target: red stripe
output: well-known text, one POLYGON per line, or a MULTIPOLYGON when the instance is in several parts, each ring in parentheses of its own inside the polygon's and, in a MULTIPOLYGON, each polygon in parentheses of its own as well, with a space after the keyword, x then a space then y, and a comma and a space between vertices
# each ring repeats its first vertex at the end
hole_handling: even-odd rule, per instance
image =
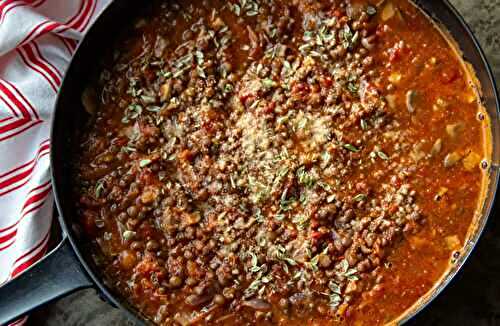
MULTIPOLYGON (((9 109, 16 117, 20 117, 19 113, 18 113, 12 105, 2 96, 0 96, 0 100, 2 100, 9 109)), ((1 78, 0 81, 3 81, 1 78)), ((2 85, 0 84, 0 86, 4 86, 2 85)), ((0 91, 1 93, 1 88, 0 91)))
POLYGON ((24 104, 19 101, 19 100, 4 84, 3 86, 3 81, 4 80, 0 79, 0 91, 7 96, 12 103, 20 110, 23 116, 27 118, 31 117, 30 114, 24 104))
POLYGON ((26 124, 32 120, 29 119, 20 119, 0 127, 0 134, 2 134, 17 128, 26 124))
MULTIPOLYGON (((40 201, 40 203, 30 209, 22 214, 22 215, 15 223, 8 227, 1 230, 0 231, 0 232, 4 232, 17 226, 24 217, 30 213, 38 209, 45 203, 45 199, 51 191, 51 186, 49 186, 46 190, 29 198, 28 199, 23 206, 22 211, 31 204, 36 203, 34 202, 40 201)), ((31 193, 42 188, 48 186, 46 185, 50 185, 50 181, 48 181, 43 184, 31 190, 30 193, 31 193)), ((16 233, 16 230, 11 231, 16 233)), ((0 241, 1 242, 6 242, 4 241, 0 241)))
MULTIPOLYGON (((0 13, 0 24, 2 23, 8 12, 16 8, 21 6, 25 6, 27 4, 23 1, 18 1, 18 3, 14 3, 16 4, 6 9, 4 12, 0 13)), ((10 3, 13 3, 15 1, 10 1, 10 3)))
POLYGON ((28 316, 27 316, 23 317, 24 318, 18 320, 13 323, 12 323, 8 326, 21 326, 25 324, 28 318, 28 316))
POLYGON ((43 249, 36 253, 35 255, 25 262, 21 264, 14 269, 11 274, 11 277, 15 277, 25 270, 33 264, 44 256, 47 248, 47 244, 45 244, 43 249))
MULTIPOLYGON (((39 159, 48 153, 48 152, 42 154, 43 150, 48 150, 50 146, 49 141, 50 140, 47 140, 40 143, 39 148, 36 154, 35 153, 35 158, 28 162, 8 172, 1 175, 0 174, 0 178, 2 178, 6 176, 11 175, 20 170, 34 163, 36 163, 30 169, 30 170, 34 170, 33 169, 39 159)), ((33 192, 42 188, 50 182, 48 181, 43 184, 31 190, 29 193, 30 194, 33 192)), ((9 230, 13 228, 17 223, 16 221, 16 223, 10 226, 0 229, 0 232, 4 232, 9 230)))
POLYGON ((4 137, 2 137, 0 138, 0 142, 7 140, 20 134, 43 122, 42 120, 36 120, 29 124, 25 127, 24 128, 19 130, 4 137))
MULTIPOLYGON (((30 164, 32 164, 35 159, 32 160, 16 168, 1 175, 0 174, 0 179, 10 174, 12 174, 17 171, 29 165, 30 164)), ((38 156, 40 151, 41 150, 38 150, 36 156, 38 156)), ((2 231, 1 228, 0 231, 2 231)))
POLYGON ((91 2, 92 2, 91 12, 87 15, 86 19, 82 26, 80 27, 79 31, 82 32, 84 31, 91 19, 95 11, 96 7, 96 2, 92 0, 91 2))
POLYGON ((0 123, 5 122, 14 118, 15 117, 10 116, 2 119, 0 119, 0 123))
POLYGON ((56 72, 55 72, 49 68, 49 64, 51 66, 41 54, 41 53, 37 51, 39 50, 36 42, 34 41, 26 45, 26 49, 30 59, 32 60, 32 62, 41 68, 48 74, 51 76, 55 83, 59 86, 61 82, 60 77, 60 72, 56 69, 55 68, 56 72))
POLYGON ((6 80, 3 80, 3 83, 4 82, 10 86, 15 92, 17 96, 23 99, 24 101, 28 106, 28 107, 33 113, 38 120, 39 118, 39 116, 37 111, 31 103, 16 86, 10 82, 6 80))
MULTIPOLYGON (((10 4, 14 3, 16 1, 14 0, 5 0, 3 4, 0 4, 0 22, 2 21, 4 16, 10 9, 7 9, 4 13, 5 8, 10 4)), ((19 5, 17 6, 22 5, 22 1, 21 4, 17 4, 19 5)))
POLYGON ((16 1, 14 0, 6 0, 1 4, 0 5, 0 13, 3 12, 4 8, 10 4, 16 1))
MULTIPOLYGON (((28 199, 23 206, 22 210, 23 210, 28 206, 32 204, 45 198, 51 190, 51 187, 48 187, 47 189, 42 192, 39 193, 34 195, 29 198, 28 199)), ((24 214, 23 212, 23 216, 27 214, 29 212, 25 212, 24 214)))
POLYGON ((30 175, 33 169, 33 166, 32 168, 12 177, 12 178, 5 180, 7 181, 0 182, 0 189, 8 186, 22 180, 27 176, 30 175))
MULTIPOLYGON (((62 33, 72 28, 77 29, 82 25, 82 18, 84 23, 83 26, 85 27, 88 23, 96 8, 96 3, 93 1, 81 1, 80 7, 75 15, 65 24, 60 24, 55 21, 39 30, 41 26, 48 23, 48 21, 43 22, 34 27, 31 31, 20 43, 22 45, 35 38, 39 36, 52 31, 57 28, 61 27, 56 33, 62 33), (89 16, 89 7, 91 9, 91 13, 89 16), (89 4, 89 6, 85 7, 86 4, 89 4)), ((73 42, 69 44, 64 41, 66 47, 67 47, 69 52, 72 53, 76 47, 76 44, 73 42)), ((62 76, 55 66, 54 68, 59 74, 62 78, 62 76)), ((42 56, 39 50, 38 48, 39 55, 42 56)), ((49 62, 46 63, 50 64, 49 62)))
POLYGON ((59 39, 66 49, 69 54, 72 55, 73 51, 67 42, 67 40, 63 37, 59 35, 55 34, 52 34, 58 39, 59 39))
POLYGON ((80 2, 80 6, 78 10, 74 16, 66 23, 66 26, 59 31, 57 32, 62 33, 72 28, 75 28, 75 26, 73 26, 75 23, 79 18, 83 10, 84 12, 85 4, 87 3, 86 0, 84 0, 80 2))
MULTIPOLYGON (((3 192, 0 192, 0 196, 2 196, 12 192, 22 187, 26 184, 27 184, 30 179, 28 177, 28 179, 19 185, 12 188, 3 192)), ((44 153, 38 158, 41 158, 46 155, 50 153, 47 152, 45 153, 44 153)), ((36 167, 36 164, 35 165, 36 167)))
POLYGON ((0 96, 0 100, 2 100, 2 103, 3 101, 12 113, 13 115, 14 113, 15 117, 20 117, 18 112, 16 112, 12 106, 11 106, 9 102, 4 99, 4 98, 0 96))
POLYGON ((26 41, 26 40, 30 39, 30 38, 40 27, 41 26, 45 24, 49 23, 49 21, 44 21, 32 28, 32 29, 20 43, 19 41, 19 45, 23 45, 26 41))
POLYGON ((8 230, 13 228, 14 227, 19 223, 17 222, 8 227, 1 229, 0 228, 0 232, 4 232, 8 230))
MULTIPOLYGON (((48 150, 50 146, 49 144, 44 144, 43 146, 42 144, 36 154, 34 159, 27 163, 22 165, 19 167, 2 175, 0 175, 0 179, 1 178, 8 175, 13 173, 31 164, 32 164, 40 158, 41 156, 42 151, 48 150)), ((2 183, 3 184, 7 181, 2 181, 4 182, 0 182, 0 188, 2 187, 2 183)), ((15 177, 16 176, 12 177, 9 180, 15 177)), ((29 168, 32 169, 33 169, 33 167, 29 168)))
MULTIPOLYGON (((26 212, 23 215, 15 224, 14 226, 18 226, 22 219, 27 215, 41 208, 45 203, 45 201, 43 201, 37 205, 26 212)), ((0 244, 4 243, 14 238, 17 234, 17 232, 18 228, 16 227, 13 231, 13 232, 4 236, 0 237, 0 244)), ((10 244, 4 247, 8 247, 12 244, 10 244)), ((15 240, 11 243, 13 243, 17 240, 15 240)), ((4 249, 0 249, 1 250, 3 250, 4 249)))
POLYGON ((47 65, 51 67, 53 72, 58 75, 58 85, 60 85, 61 81, 63 75, 62 74, 56 66, 55 66, 48 60, 44 57, 37 42, 32 42, 32 43, 34 46, 36 52, 41 60, 47 65))
POLYGON ((47 186, 50 182, 50 180, 32 189, 28 194, 30 194, 47 186))
POLYGON ((79 31, 81 31, 81 27, 85 24, 85 22, 88 17, 89 13, 92 9, 94 2, 93 0, 83 0, 83 4, 86 5, 83 9, 83 13, 82 11, 82 7, 81 6, 78 12, 82 14, 77 16, 78 17, 76 21, 72 21, 67 25, 70 25, 70 27, 79 31))
POLYGON ((50 231, 44 236, 44 237, 27 252, 22 255, 15 260, 14 264, 18 262, 38 249, 45 241, 49 235, 50 231))
POLYGON ((22 187, 30 180, 26 180, 26 181, 19 185, 15 187, 4 192, 0 192, 0 196, 1 196, 5 195, 22 187))
POLYGON ((11 276, 14 277, 26 269, 41 258, 43 257, 46 251, 48 243, 48 242, 45 241, 47 240, 50 232, 49 231, 40 244, 39 244, 29 252, 25 254, 16 260, 16 262, 35 251, 39 248, 42 247, 42 249, 40 250, 33 256, 23 263, 19 265, 11 272, 11 276))
POLYGON ((29 179, 27 180, 21 184, 13 188, 3 192, 0 192, 0 196, 2 196, 12 192, 22 187, 28 183, 29 179))
POLYGON ((4 247, 0 246, 0 251, 6 250, 8 248, 13 245, 16 241, 14 241, 16 240, 12 241, 6 245, 2 246, 4 247))
POLYGON ((13 238, 17 233, 17 229, 14 230, 10 233, 6 235, 2 236, 0 236, 0 243, 3 243, 13 238))
POLYGON ((58 22, 44 21, 33 28, 27 36, 20 42, 19 41, 19 45, 23 45, 29 41, 47 33, 50 32, 59 26, 61 25, 58 22), (40 29, 43 25, 47 25, 41 29, 40 29))
POLYGON ((72 39, 67 39, 68 43, 74 52, 74 50, 76 50, 78 42, 76 40, 72 39))
POLYGON ((33 70, 39 73, 49 84, 56 93, 57 93, 57 85, 54 84, 52 80, 48 78, 40 68, 31 63, 31 62, 27 57, 27 55, 20 49, 24 49, 26 51, 25 47, 26 47, 26 45, 24 46, 16 49, 16 50, 26 65, 27 66, 33 70))
POLYGON ((41 69, 50 76, 56 85, 59 86, 61 82, 60 78, 59 78, 58 74, 61 74, 57 71, 55 72, 49 68, 45 59, 37 50, 37 45, 35 41, 27 44, 23 46, 23 47, 32 63, 41 69))
POLYGON ((9 8, 8 8, 3 12, 2 13, 2 9, 6 7, 9 4, 15 2, 15 0, 6 0, 6 2, 4 5, 0 5, 0 24, 2 23, 8 12, 18 7, 23 6, 30 5, 35 8, 43 4, 46 0, 40 0, 36 2, 33 0, 29 0, 19 1, 13 6, 9 8))
MULTIPOLYGON (((43 201, 41 202, 24 213, 21 219, 25 217, 27 215, 37 210, 45 204, 45 201, 43 201)), ((48 192, 47 194, 47 196, 49 192, 50 194, 51 189, 50 188, 48 192)))
POLYGON ((37 7, 41 6, 46 0, 39 0, 38 2, 31 0, 29 1, 33 1, 31 5, 31 6, 36 8, 37 7))
POLYGON ((17 171, 27 166, 35 161, 36 157, 37 156, 38 156, 41 150, 41 147, 43 143, 41 143, 37 152, 35 155, 35 159, 32 160, 12 170, 0 175, 0 179, 10 174, 12 174, 17 171))
POLYGON ((49 231, 41 240, 28 251, 23 254, 18 258, 16 260, 14 263, 14 265, 25 257, 28 256, 34 252, 43 245, 45 241, 49 235, 50 231, 49 231))
MULTIPOLYGON (((19 170, 22 169, 31 164, 36 160, 38 159, 41 152, 45 150, 50 148, 50 144, 49 141, 51 140, 46 140, 42 142, 41 142, 37 151, 35 155, 35 158, 28 162, 3 174, 0 175, 0 179, 5 177, 9 175, 14 173, 19 170)), ((1 228, 0 231, 2 231, 1 228)))

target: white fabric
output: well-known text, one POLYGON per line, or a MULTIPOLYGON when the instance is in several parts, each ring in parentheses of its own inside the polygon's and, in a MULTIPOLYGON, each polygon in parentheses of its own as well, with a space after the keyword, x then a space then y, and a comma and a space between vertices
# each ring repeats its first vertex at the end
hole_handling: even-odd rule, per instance
POLYGON ((57 92, 62 81, 64 72, 79 40, 91 23, 111 0, 0 0, 0 285, 17 275, 43 256, 46 252, 53 211, 53 201, 50 182, 49 159, 50 146, 49 137, 50 121, 57 92))

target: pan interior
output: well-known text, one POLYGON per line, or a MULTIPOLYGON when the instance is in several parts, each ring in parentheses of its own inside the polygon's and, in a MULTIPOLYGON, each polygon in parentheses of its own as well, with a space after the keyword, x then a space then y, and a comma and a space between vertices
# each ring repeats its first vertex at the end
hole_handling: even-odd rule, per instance
MULTIPOLYGON (((119 26, 131 20, 136 14, 131 6, 131 1, 122 1, 119 5, 115 1, 99 19, 83 41, 68 71, 59 96, 53 130, 52 161, 56 199, 60 213, 61 223, 68 234, 75 250, 87 270, 106 297, 114 304, 137 315, 137 311, 129 305, 107 285, 105 280, 93 263, 94 259, 90 255, 90 249, 78 226, 72 222, 73 213, 70 194, 72 185, 68 177, 70 169, 69 160, 65 159, 77 140, 79 127, 85 124, 87 116, 79 100, 87 81, 93 78, 91 73, 96 65, 94 61, 104 53, 107 46, 119 31, 119 26)), ((498 180, 499 146, 498 106, 495 87, 490 71, 476 42, 452 8, 444 2, 426 1, 418 1, 417 4, 450 33, 458 43, 457 47, 462 51, 465 61, 471 64, 482 87, 481 89, 484 106, 492 122, 491 128, 492 142, 491 163, 489 169, 489 182, 485 189, 485 198, 468 237, 469 241, 456 262, 433 289, 401 317, 401 322, 406 321, 417 313, 443 290, 459 270, 476 244, 485 225, 494 200, 498 180)))

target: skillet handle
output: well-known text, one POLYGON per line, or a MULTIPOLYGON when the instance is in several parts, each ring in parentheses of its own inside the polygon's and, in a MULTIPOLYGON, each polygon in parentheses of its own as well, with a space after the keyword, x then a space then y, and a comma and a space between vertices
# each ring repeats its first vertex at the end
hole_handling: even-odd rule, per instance
POLYGON ((16 278, 0 288, 0 325, 4 325, 9 323, 29 312, 60 297, 67 295, 77 290, 92 287, 93 283, 81 268, 68 240, 63 238, 63 241, 48 255, 16 278))

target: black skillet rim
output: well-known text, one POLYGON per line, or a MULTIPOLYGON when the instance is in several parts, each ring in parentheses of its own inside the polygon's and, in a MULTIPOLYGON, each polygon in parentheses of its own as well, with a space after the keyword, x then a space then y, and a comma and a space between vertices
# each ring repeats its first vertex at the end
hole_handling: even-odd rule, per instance
MULTIPOLYGON (((60 104, 61 94, 67 78, 67 74, 65 74, 62 84, 55 103, 55 109, 51 124, 51 151, 50 155, 52 183, 55 201, 59 213, 58 218, 65 236, 69 241, 78 261, 97 288, 98 292, 103 295, 106 300, 114 306, 119 308, 123 311, 131 318, 140 324, 151 323, 131 306, 118 299, 105 285, 102 278, 97 275, 86 260, 79 248, 78 240, 74 238, 74 233, 69 225, 65 221, 57 183, 58 177, 55 172, 54 166, 54 162, 59 159, 54 150, 54 131, 60 104)), ((403 324, 407 322, 428 306, 435 298, 439 296, 442 292, 456 276, 468 259, 483 232, 488 220, 491 215, 493 206, 497 196, 498 182, 498 172, 495 179, 491 180, 493 192, 489 205, 481 218, 482 223, 478 227, 473 239, 474 243, 465 253, 452 271, 448 274, 446 278, 441 280, 438 286, 430 290, 433 293, 420 302, 416 302, 403 316, 398 323, 403 324)), ((485 71, 488 77, 489 83, 493 89, 494 102, 496 106, 496 112, 498 117, 500 105, 498 92, 492 70, 478 41, 461 15, 448 0, 441 0, 445 5, 467 34, 462 37, 470 39, 479 55, 481 61, 480 64, 485 71)), ((111 9, 119 2, 123 3, 128 1, 122 0, 116 0, 109 3, 90 28, 87 34, 96 29, 99 24, 96 24, 97 20, 102 20, 102 17, 110 14, 111 9)), ((75 64, 78 52, 85 46, 87 38, 85 36, 80 42, 72 58, 68 67, 67 72, 71 71, 71 67, 75 64)), ((448 25, 437 19, 434 14, 423 10, 434 20, 445 27, 448 25)), ((423 9, 420 4, 421 0, 415 0, 416 3, 419 8, 423 9)), ((457 39, 457 44, 461 44, 457 39)))

